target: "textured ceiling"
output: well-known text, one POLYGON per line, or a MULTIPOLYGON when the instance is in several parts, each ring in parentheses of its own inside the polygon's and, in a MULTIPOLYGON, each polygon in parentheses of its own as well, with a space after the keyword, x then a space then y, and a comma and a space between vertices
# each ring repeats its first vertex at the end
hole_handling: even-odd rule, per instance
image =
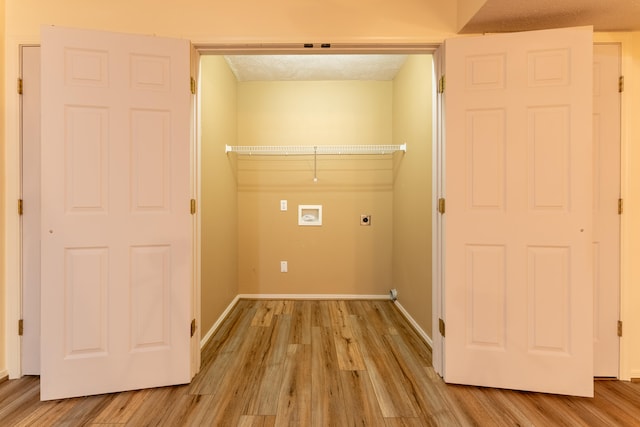
POLYGON ((621 31, 640 30, 640 0, 488 0, 462 29, 460 33, 508 32, 578 26, 593 26, 595 31, 621 31))
POLYGON ((328 54, 314 55, 307 54, 303 55, 231 55, 225 56, 226 60, 238 81, 301 80, 317 81, 330 80, 392 80, 406 60, 407 55, 392 55, 364 54, 358 55, 328 54))

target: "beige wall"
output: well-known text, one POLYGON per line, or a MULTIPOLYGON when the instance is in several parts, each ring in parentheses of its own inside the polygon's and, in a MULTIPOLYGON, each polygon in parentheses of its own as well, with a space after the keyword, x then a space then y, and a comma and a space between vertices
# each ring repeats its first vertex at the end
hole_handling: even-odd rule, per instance
POLYGON ((408 149, 401 161, 396 162, 395 171, 393 206, 393 279, 398 292, 398 300, 425 332, 431 337, 432 331, 432 237, 431 212, 432 208, 432 55, 416 55, 409 58, 394 81, 393 92, 393 130, 394 140, 408 143, 408 149))
POLYGON ((455 1, 445 2, 438 0, 399 0, 394 2, 361 0, 328 3, 287 0, 199 0, 165 1, 132 0, 128 1, 38 0, 15 0, 7 3, 7 33, 13 36, 36 36, 42 24, 172 36, 187 38, 197 43, 228 42, 298 42, 381 41, 440 41, 443 34, 453 34, 457 20, 455 1))
POLYGON ((225 144, 234 145, 237 139, 236 86, 236 79, 221 56, 203 56, 201 62, 201 122, 202 126, 201 143, 201 199, 200 203, 201 221, 201 315, 202 332, 206 333, 237 294, 237 197, 235 167, 225 154, 225 144))
MULTIPOLYGON (((314 182, 313 156, 279 157, 238 157, 239 247, 239 288, 241 294, 335 294, 381 295, 387 294, 391 284, 392 156, 319 156, 317 164, 318 182, 314 182), (296 207, 301 204, 323 205, 323 224, 319 227, 298 225, 296 207), (360 226, 360 214, 372 214, 372 226, 360 226), (279 272, 282 259, 288 262, 289 273, 279 272), (280 200, 288 200, 288 211, 280 212, 280 200)), ((240 83, 238 89, 238 145, 304 145, 391 144, 392 82, 335 82, 254 82, 240 83)))
POLYGON ((241 82, 238 87, 239 111, 239 145, 329 145, 352 144, 389 144, 391 137, 391 101, 392 87, 391 82, 355 81, 288 82, 241 82))
POLYGON ((457 30, 461 30, 468 22, 484 5, 488 0, 458 0, 457 21, 457 30))

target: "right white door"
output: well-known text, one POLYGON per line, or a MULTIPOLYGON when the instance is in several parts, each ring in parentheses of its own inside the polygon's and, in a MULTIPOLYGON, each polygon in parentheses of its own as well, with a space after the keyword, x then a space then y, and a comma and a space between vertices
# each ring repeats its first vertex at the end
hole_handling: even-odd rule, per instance
POLYGON ((593 254, 594 260, 594 377, 618 377, 619 367, 619 338, 617 332, 617 323, 619 319, 620 272, 620 216, 618 212, 618 200, 620 196, 620 95, 618 83, 620 74, 620 44, 596 44, 594 49, 593 120, 594 174, 593 202, 594 212, 593 254))
POLYGON ((593 395, 592 179, 592 90, 593 48, 591 27, 451 39, 445 43, 446 88, 445 93, 445 174, 446 204, 444 280, 444 314, 446 325, 444 344, 444 377, 447 382, 483 386, 586 396, 593 395))

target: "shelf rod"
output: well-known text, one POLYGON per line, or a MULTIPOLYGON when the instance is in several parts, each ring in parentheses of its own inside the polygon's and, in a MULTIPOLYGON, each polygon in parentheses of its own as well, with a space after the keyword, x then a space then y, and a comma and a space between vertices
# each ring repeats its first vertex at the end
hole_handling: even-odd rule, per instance
POLYGON ((225 153, 233 152, 239 155, 258 155, 263 156, 272 155, 279 156, 302 155, 356 155, 379 154, 391 154, 398 151, 406 152, 406 143, 399 145, 337 145, 303 146, 235 146, 225 145, 225 153))

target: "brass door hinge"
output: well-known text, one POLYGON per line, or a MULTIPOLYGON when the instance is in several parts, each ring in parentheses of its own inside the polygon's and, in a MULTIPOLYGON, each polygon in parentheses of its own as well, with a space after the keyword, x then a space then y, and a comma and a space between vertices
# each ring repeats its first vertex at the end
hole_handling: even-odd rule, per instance
POLYGON ((624 76, 620 76, 619 79, 618 83, 618 87, 619 93, 625 92, 624 91, 624 76))
POLYGON ((439 331, 442 337, 445 337, 445 323, 443 319, 439 318, 439 331))
POLYGON ((437 90, 439 94, 445 93, 444 92, 445 90, 446 80, 444 75, 440 77, 440 78, 438 81, 438 88, 437 90))
POLYGON ((197 210, 197 206, 196 201, 195 199, 191 199, 190 202, 190 212, 192 215, 196 214, 197 210))
POLYGON ((617 324, 617 333, 618 337, 622 337, 623 330, 622 327, 622 321, 618 321, 617 324))
POLYGON ((20 95, 24 94, 23 93, 23 80, 22 78, 18 78, 17 81, 17 93, 20 95))
POLYGON ((195 95, 196 93, 196 81, 192 76, 190 79, 190 87, 191 93, 195 95))
POLYGON ((619 198, 621 199, 618 199, 618 213, 620 216, 623 212, 623 199, 619 198))
POLYGON ((190 336, 193 337, 195 333, 196 329, 196 320, 194 319, 192 319, 190 326, 190 336))
POLYGON ((23 201, 22 199, 18 199, 18 215, 23 215, 23 201))
POLYGON ((23 319, 19 319, 18 324, 18 334, 19 336, 23 336, 24 330, 24 323, 23 319))
POLYGON ((439 198, 438 201, 438 211, 440 214, 444 214, 446 210, 445 203, 445 199, 443 198, 439 198))

